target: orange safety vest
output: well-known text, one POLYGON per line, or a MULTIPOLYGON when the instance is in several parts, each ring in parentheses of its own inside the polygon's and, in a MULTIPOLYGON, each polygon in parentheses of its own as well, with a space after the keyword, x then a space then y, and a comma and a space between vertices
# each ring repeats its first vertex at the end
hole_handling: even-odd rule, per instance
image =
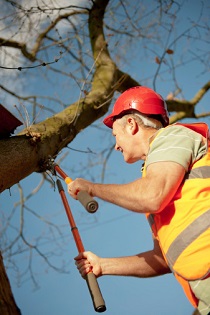
MULTIPOLYGON (((148 220, 155 236, 158 240, 164 257, 168 265, 182 286, 188 298, 195 308, 197 305, 197 300, 193 294, 189 285, 188 280, 195 280, 205 278, 210 272, 210 147, 208 147, 208 151, 205 155, 190 166, 183 181, 172 200, 161 212, 153 214, 145 214, 148 220)), ((177 124, 191 129, 201 134, 208 140, 208 126, 202 122, 195 124, 177 124)), ((143 172, 143 177, 146 176, 146 160, 143 172)))

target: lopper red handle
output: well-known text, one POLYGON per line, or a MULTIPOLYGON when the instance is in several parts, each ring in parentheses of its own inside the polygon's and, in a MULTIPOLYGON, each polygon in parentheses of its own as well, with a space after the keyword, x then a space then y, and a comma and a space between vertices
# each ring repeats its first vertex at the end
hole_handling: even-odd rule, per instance
MULTIPOLYGON (((79 191, 77 195, 77 197, 80 202, 89 213, 94 213, 97 211, 98 207, 98 203, 85 191, 79 191)), ((69 177, 67 175, 56 163, 54 166, 55 171, 57 171, 65 181, 67 185, 68 184, 72 182, 72 179, 69 177)))
MULTIPOLYGON (((106 311, 106 308, 105 303, 103 298, 96 278, 93 272, 89 272, 86 276, 85 279, 87 283, 89 291, 91 296, 95 311, 100 313, 106 311)), ((71 210, 69 205, 62 185, 60 180, 58 179, 56 183, 57 183, 58 190, 61 196, 62 201, 69 221, 71 228, 72 233, 79 253, 85 251, 78 229, 76 226, 71 210)))

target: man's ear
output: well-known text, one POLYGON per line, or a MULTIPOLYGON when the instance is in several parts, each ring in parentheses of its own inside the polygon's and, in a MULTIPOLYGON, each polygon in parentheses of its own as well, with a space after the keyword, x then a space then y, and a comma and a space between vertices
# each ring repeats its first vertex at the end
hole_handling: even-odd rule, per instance
POLYGON ((139 129, 139 127, 136 121, 133 117, 128 117, 127 120, 127 129, 129 133, 133 135, 137 133, 139 129))

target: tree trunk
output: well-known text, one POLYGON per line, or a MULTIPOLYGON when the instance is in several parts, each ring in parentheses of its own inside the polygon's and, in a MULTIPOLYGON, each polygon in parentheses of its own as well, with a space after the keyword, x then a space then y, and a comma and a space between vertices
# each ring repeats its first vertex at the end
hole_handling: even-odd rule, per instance
POLYGON ((0 314, 3 315, 21 315, 20 309, 18 307, 14 299, 10 285, 9 280, 6 273, 3 262, 3 259, 0 251, 0 314))

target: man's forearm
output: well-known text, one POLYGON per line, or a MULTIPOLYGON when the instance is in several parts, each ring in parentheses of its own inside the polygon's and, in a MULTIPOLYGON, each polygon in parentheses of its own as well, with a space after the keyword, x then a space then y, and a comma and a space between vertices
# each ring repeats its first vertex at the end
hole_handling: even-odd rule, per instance
POLYGON ((140 179, 142 180, 137 180, 131 183, 118 185, 116 184, 99 184, 97 183, 92 185, 92 189, 91 194, 95 197, 97 197, 111 203, 132 211, 140 213, 150 212, 152 207, 152 213, 155 208, 151 206, 154 195, 150 197, 150 192, 147 191, 148 184, 147 184, 145 179, 140 179))
POLYGON ((78 191, 87 191, 91 196, 99 198, 129 210, 139 213, 155 213, 162 210, 170 201, 176 192, 182 181, 186 170, 181 166, 175 163, 164 163, 154 163, 149 166, 147 170, 147 176, 126 184, 105 184, 93 183, 83 179, 79 178, 68 184, 68 191, 71 196, 76 199, 78 191))
POLYGON ((132 256, 116 258, 101 258, 100 263, 102 271, 102 275, 111 275, 126 276, 130 276, 144 278, 157 276, 165 274, 171 272, 167 265, 162 257, 156 256, 152 250, 147 252, 132 256))

